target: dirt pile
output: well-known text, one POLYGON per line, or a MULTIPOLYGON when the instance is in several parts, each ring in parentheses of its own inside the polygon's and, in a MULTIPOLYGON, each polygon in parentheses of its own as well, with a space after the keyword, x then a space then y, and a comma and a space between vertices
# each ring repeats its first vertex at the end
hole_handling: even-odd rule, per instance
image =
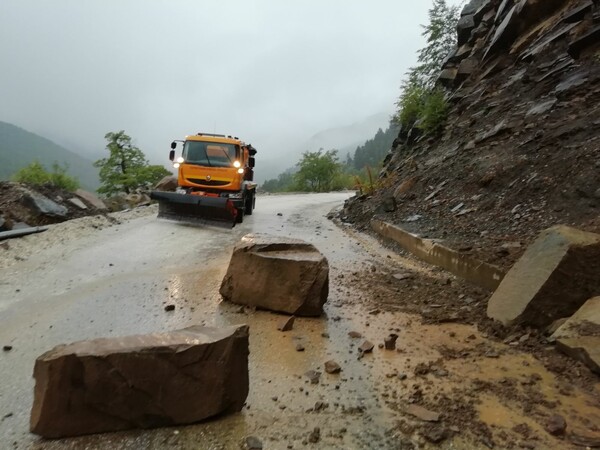
POLYGON ((79 190, 74 193, 51 185, 35 186, 12 182, 0 182, 0 231, 4 231, 31 226, 37 226, 58 223, 73 219, 92 215, 96 215, 106 212, 106 207, 102 208, 102 202, 95 195, 88 192, 79 190))
POLYGON ((438 138, 416 137, 414 130, 402 130, 388 156, 375 193, 352 198, 342 214, 360 229, 368 229, 370 219, 375 215, 425 237, 442 239, 450 246, 502 267, 510 267, 542 230, 557 224, 566 224, 591 232, 600 232, 600 4, 588 0, 550 1, 475 0, 465 7, 458 29, 459 47, 449 57, 439 79, 451 89, 449 117, 443 131, 438 138))

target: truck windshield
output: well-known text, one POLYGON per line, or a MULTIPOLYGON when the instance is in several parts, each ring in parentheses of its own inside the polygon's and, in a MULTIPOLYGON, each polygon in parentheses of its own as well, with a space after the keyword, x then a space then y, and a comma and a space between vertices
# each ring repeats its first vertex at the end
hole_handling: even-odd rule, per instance
POLYGON ((183 157, 186 163, 204 166, 221 167, 233 167, 233 163, 239 156, 238 146, 233 144, 193 141, 185 141, 183 152, 183 157))

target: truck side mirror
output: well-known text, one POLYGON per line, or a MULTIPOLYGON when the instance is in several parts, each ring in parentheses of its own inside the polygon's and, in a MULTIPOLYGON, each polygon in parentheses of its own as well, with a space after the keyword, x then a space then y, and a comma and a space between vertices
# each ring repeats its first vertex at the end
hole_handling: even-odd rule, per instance
POLYGON ((171 144, 171 149, 174 149, 172 150, 176 149, 177 144, 176 143, 174 140, 171 144))
POLYGON ((248 147, 250 157, 251 156, 252 156, 256 155, 257 151, 255 148, 250 145, 248 147))
MULTIPOLYGON (((170 161, 173 161, 175 156, 175 150, 171 150, 169 153, 169 157, 170 161)), ((172 146, 174 144, 173 142, 172 146)))
POLYGON ((255 166, 255 159, 254 157, 250 157, 248 160, 248 165, 250 168, 254 168, 255 166))

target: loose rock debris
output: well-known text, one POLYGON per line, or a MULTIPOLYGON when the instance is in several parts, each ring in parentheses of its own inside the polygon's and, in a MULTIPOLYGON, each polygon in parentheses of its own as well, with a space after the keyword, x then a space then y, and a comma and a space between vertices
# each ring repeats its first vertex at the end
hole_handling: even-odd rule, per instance
POLYGON ((341 366, 336 362, 332 360, 330 360, 324 363, 325 371, 329 374, 336 374, 341 372, 341 366))
POLYGON ((277 327, 278 330, 283 332, 290 331, 293 329, 294 321, 295 323, 295 316, 291 316, 291 317, 280 320, 277 327))
POLYGON ((312 370, 305 372, 305 375, 309 380, 311 384, 318 384, 321 376, 321 372, 313 370, 312 370))

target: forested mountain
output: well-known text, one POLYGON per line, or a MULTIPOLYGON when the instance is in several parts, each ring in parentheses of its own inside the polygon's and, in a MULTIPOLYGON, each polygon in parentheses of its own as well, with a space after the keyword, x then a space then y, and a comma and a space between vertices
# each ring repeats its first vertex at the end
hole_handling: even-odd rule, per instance
POLYGON ((399 129, 397 125, 391 122, 387 129, 384 131, 380 128, 372 139, 367 140, 363 145, 357 147, 351 162, 352 167, 358 170, 360 170, 367 166, 374 167, 381 165, 384 158, 392 146, 394 139, 398 136, 399 129))
POLYGON ((73 152, 41 136, 5 122, 0 122, 0 179, 9 179, 15 172, 36 160, 50 170, 54 162, 68 166, 68 174, 78 179, 84 189, 94 190, 99 186, 98 171, 93 166, 93 162, 80 156, 73 152))

